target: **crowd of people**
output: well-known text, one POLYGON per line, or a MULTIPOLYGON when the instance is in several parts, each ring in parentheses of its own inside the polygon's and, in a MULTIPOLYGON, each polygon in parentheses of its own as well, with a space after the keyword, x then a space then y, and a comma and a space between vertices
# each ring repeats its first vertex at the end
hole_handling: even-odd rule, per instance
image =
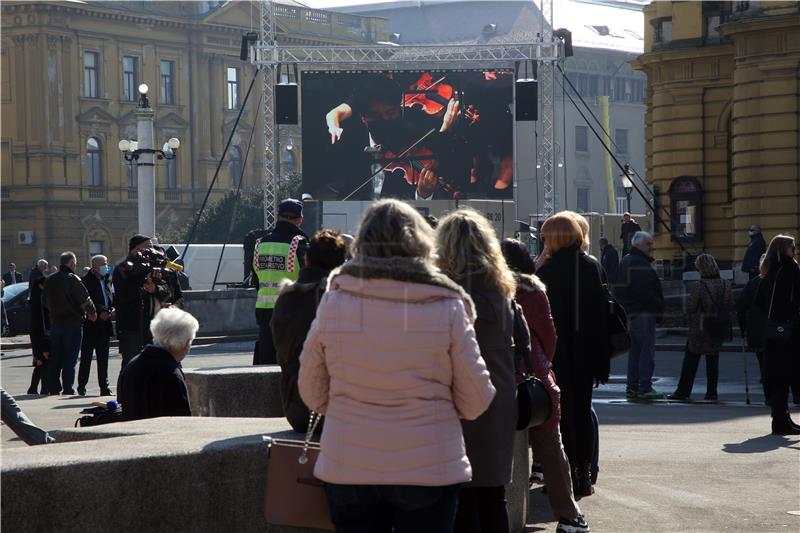
MULTIPOLYGON (((551 417, 527 435, 537 469, 542 472, 559 533, 590 531, 577 500, 593 495, 597 431, 591 402, 594 387, 609 381, 612 354, 611 327, 614 299, 626 310, 629 339, 626 397, 647 400, 664 397, 653 388, 656 326, 664 313, 664 295, 653 264, 654 239, 628 216, 621 234, 630 241, 621 255, 603 238, 600 260, 590 255, 589 224, 582 215, 565 210, 547 218, 540 229, 543 248, 535 258, 520 240, 499 239, 489 221, 477 211, 463 207, 437 220, 398 200, 381 200, 367 208, 355 238, 324 229, 309 237, 301 230, 303 203, 289 199, 279 203, 277 228, 255 241, 251 270, 258 282, 256 311, 260 332, 254 363, 279 363, 284 411, 293 430, 306 433, 313 412, 325 416, 315 474, 323 482, 337 532, 422 530, 502 533, 509 530, 505 486, 510 482, 517 420, 516 389, 525 368, 521 359, 527 356, 553 402, 551 417)), ((31 286, 32 312, 37 316, 31 334, 36 367, 30 389, 71 395, 79 355, 78 394, 85 394, 93 352, 97 354, 100 392, 110 394, 107 366, 111 321, 114 317, 123 362, 117 391, 126 419, 191 415, 181 364, 200 326, 192 316, 178 309, 181 289, 141 262, 154 243, 140 234, 130 240, 130 255, 114 269, 110 281, 107 258, 96 255, 83 279, 75 274, 77 259, 71 251, 61 254, 59 272, 46 277, 47 263, 41 260, 31 286)), ((701 280, 692 286, 686 305, 689 331, 678 387, 667 398, 686 401, 691 395, 700 357, 706 356, 707 400, 716 400, 720 352, 731 335, 734 308, 748 345, 758 353, 774 434, 800 434, 788 411, 788 395, 798 370, 797 347, 800 343, 800 275, 794 238, 778 234, 761 253, 758 268, 737 302, 713 255, 702 253, 693 262, 701 280)))

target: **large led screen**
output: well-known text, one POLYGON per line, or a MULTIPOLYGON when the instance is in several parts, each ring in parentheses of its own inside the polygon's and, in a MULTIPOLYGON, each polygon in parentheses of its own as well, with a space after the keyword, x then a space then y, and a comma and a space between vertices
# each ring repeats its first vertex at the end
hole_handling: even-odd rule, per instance
POLYGON ((301 81, 303 172, 303 191, 320 200, 367 200, 379 198, 426 199, 510 199, 513 191, 513 123, 512 118, 513 70, 426 71, 356 72, 303 72, 301 81))

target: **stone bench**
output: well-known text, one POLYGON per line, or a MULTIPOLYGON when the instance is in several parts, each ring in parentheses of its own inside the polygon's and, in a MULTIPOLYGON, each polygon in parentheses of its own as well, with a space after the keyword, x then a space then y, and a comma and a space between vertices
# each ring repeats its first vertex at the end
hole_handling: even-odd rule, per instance
MULTIPOLYGON (((284 417, 280 394, 280 368, 276 365, 235 367, 208 369, 188 369, 184 371, 188 387, 192 412, 195 416, 226 417, 244 416, 253 417, 284 417)), ((528 480, 530 472, 530 458, 525 433, 518 433, 515 446, 513 482, 507 488, 507 499, 512 531, 523 531, 527 514, 528 492, 528 480)))

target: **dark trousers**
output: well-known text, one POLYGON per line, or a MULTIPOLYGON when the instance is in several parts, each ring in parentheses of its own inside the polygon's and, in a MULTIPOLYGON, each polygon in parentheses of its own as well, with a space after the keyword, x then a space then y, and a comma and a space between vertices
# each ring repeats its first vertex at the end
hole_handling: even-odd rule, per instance
POLYGON ((591 466, 594 454, 594 422, 592 416, 592 395, 593 381, 591 377, 567 375, 565 379, 559 379, 559 385, 561 389, 561 414, 560 427, 565 450, 571 466, 588 472, 591 466))
POLYGON ((436 487, 432 486, 386 485, 358 485, 326 484, 325 487, 331 512, 331 518, 338 533, 451 533, 458 502, 458 485, 436 487))
POLYGON ((756 356, 760 372, 760 383, 761 381, 764 397, 766 402, 770 402, 770 395, 768 381, 766 373, 766 369, 764 359, 764 354, 763 350, 756 350, 756 356))
POLYGON ((782 421, 789 418, 788 405, 788 393, 796 372, 800 371, 800 365, 797 361, 797 340, 793 339, 787 342, 767 340, 764 356, 764 363, 769 386, 770 396, 771 415, 774 421, 782 421))
POLYGON ((459 492, 458 505, 455 522, 454 533, 506 533, 510 532, 504 486, 497 487, 462 487, 459 492))
POLYGON ((28 391, 31 394, 36 394, 41 381, 41 394, 47 394, 47 381, 48 369, 46 361, 43 365, 38 366, 34 366, 32 374, 31 381, 28 391))
POLYGON ((48 366, 48 393, 57 394, 62 391, 66 393, 74 393, 73 387, 75 375, 75 367, 77 363, 80 351, 82 338, 82 326, 72 326, 53 324, 51 330, 51 345, 50 360, 48 366))
POLYGON ((110 336, 107 322, 97 323, 92 323, 84 325, 83 339, 82 343, 78 376, 78 391, 85 390, 90 375, 93 353, 96 353, 97 361, 97 365, 98 383, 101 393, 108 390, 109 386, 108 379, 108 367, 110 336))
POLYGON ((276 353, 270 323, 273 313, 273 309, 256 309, 256 320, 259 327, 259 333, 258 340, 254 354, 253 365, 267 364, 277 364, 276 353))
MULTIPOLYGON (((122 360, 119 377, 121 377, 123 371, 132 358, 136 356, 143 348, 144 341, 142 333, 138 331, 119 331, 118 337, 119 339, 119 352, 122 360)), ((118 377, 117 387, 117 391, 119 391, 119 379, 118 377)))
MULTIPOLYGON (((687 346, 685 352, 679 382, 675 393, 681 396, 690 396, 692 391, 701 354, 691 352, 687 346)), ((716 397, 719 371, 719 353, 706 353, 706 374, 707 378, 706 397, 716 397)))

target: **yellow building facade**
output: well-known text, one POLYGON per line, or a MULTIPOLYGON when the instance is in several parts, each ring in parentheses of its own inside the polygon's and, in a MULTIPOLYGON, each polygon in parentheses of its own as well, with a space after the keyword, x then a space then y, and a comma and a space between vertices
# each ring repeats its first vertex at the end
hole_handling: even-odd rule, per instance
POLYGON ((740 263, 748 241, 747 228, 752 224, 760 225, 767 240, 781 232, 800 237, 800 226, 800 4, 792 1, 750 2, 697 2, 657 1, 645 7, 645 52, 632 65, 647 74, 646 151, 647 182, 653 186, 657 204, 666 220, 669 212, 672 235, 661 226, 656 233, 656 257, 680 266, 684 255, 679 243, 692 255, 705 251, 715 256, 723 267, 740 263))
MULTIPOLYGON (((158 148, 170 137, 178 137, 182 143, 176 159, 156 162, 156 233, 173 233, 195 215, 209 186, 255 70, 250 63, 239 60, 242 33, 258 30, 258 2, 84 2, 70 1, 23 2, 10 0, 2 3, 2 40, 0 68, 2 115, 0 139, 3 262, 15 261, 20 271, 30 267, 41 256, 55 263, 63 250, 74 250, 84 264, 92 254, 102 253, 115 262, 127 254, 127 240, 137 232, 137 196, 135 167, 129 166, 116 146, 121 139, 135 140, 139 83, 150 86, 149 99, 155 114, 155 143, 158 148)), ((387 20, 311 10, 300 5, 281 5, 275 8, 279 42, 304 45, 371 43, 386 39, 387 20)), ((211 194, 212 201, 234 187, 244 166, 244 187, 260 185, 264 160, 263 127, 256 108, 262 86, 258 79, 211 194), (255 127, 254 143, 245 162, 251 128, 255 127)), ((300 172, 301 143, 298 126, 281 126, 280 174, 300 172)))

